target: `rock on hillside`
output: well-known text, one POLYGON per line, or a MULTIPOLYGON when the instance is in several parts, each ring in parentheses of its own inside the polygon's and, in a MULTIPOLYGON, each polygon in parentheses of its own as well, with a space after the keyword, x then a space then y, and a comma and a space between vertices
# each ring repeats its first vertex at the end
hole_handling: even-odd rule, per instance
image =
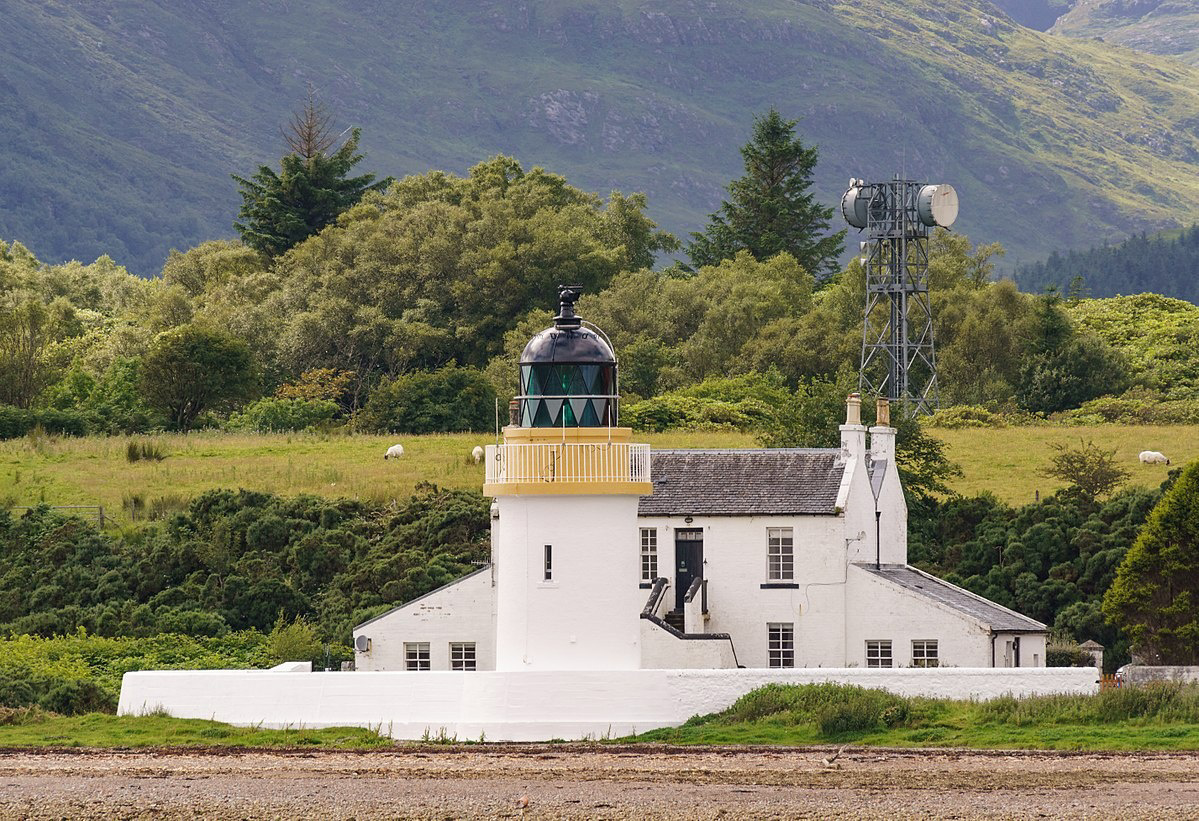
POLYGON ((1051 29, 1051 33, 1074 37, 1093 37, 1149 53, 1173 57, 1199 66, 1199 5, 1192 0, 1080 0, 1071 10, 1059 18, 1051 29))

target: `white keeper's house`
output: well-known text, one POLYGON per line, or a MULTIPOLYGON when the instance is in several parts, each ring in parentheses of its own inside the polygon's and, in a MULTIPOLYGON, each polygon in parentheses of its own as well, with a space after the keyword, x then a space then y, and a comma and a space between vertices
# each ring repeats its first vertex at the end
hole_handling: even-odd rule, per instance
POLYGON ((604 335, 574 314, 577 289, 564 288, 556 324, 531 339, 520 359, 521 390, 501 443, 487 448, 484 493, 495 499, 491 509, 491 562, 477 571, 355 628, 356 666, 359 671, 603 671, 737 668, 1042 667, 1045 663, 1045 625, 907 565, 907 507, 895 462, 895 435, 886 401, 879 401, 876 427, 861 425, 859 396, 850 395, 839 449, 658 450, 633 442, 631 429, 618 427, 617 360, 604 335))

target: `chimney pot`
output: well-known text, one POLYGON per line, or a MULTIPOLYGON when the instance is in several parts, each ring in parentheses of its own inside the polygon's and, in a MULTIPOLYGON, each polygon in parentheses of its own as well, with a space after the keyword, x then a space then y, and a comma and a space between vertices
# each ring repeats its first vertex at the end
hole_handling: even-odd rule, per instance
POLYGON ((876 404, 876 426, 885 427, 890 427, 890 414, 889 399, 882 397, 878 397, 876 404))
POLYGON ((850 393, 847 398, 846 407, 846 425, 861 425, 861 403, 860 394, 856 393, 850 393))

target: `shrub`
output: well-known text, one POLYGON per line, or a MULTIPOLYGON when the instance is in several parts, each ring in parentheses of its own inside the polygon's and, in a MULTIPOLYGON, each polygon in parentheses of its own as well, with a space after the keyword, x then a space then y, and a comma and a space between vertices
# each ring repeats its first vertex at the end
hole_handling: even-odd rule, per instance
POLYGON ((1046 650, 1045 662, 1047 667, 1086 667, 1093 666, 1093 661, 1091 655, 1085 651, 1077 647, 1050 646, 1046 650))
POLYGON ((9 439, 22 437, 39 427, 49 434, 84 436, 88 431, 84 415, 72 410, 61 410, 50 408, 38 410, 29 410, 6 405, 0 405, 0 439, 9 439))
POLYGON ((999 428, 1006 427, 1006 423, 1001 416, 995 414, 983 407, 975 405, 961 405, 938 410, 928 419, 928 426, 951 429, 974 428, 999 428))
POLYGON ((383 382, 374 388, 364 406, 355 416, 355 427, 365 432, 422 434, 427 433, 484 431, 493 428, 496 396, 491 383, 481 371, 475 368, 450 365, 435 371, 415 371, 383 382))
POLYGON ((287 623, 281 611, 279 616, 267 639, 267 651, 275 663, 291 661, 312 661, 318 664, 318 659, 323 655, 322 646, 312 625, 301 617, 297 617, 293 622, 287 623))
POLYGON ((162 461, 166 456, 162 446, 158 443, 146 440, 131 440, 126 443, 126 458, 128 462, 133 463, 141 460, 154 461, 162 461))
POLYGON ((300 431, 318 428, 331 422, 338 413, 338 404, 330 400, 312 399, 263 398, 246 406, 241 413, 234 414, 226 426, 231 429, 259 432, 285 432, 300 431))

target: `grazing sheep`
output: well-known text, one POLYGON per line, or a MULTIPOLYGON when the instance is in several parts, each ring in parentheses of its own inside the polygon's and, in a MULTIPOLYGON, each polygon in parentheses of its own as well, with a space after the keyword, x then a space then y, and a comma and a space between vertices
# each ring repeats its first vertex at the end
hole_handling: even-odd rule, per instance
POLYGON ((1159 451, 1142 451, 1139 455, 1139 459, 1141 463, 1150 464, 1160 464, 1171 465, 1170 460, 1159 451))
POLYGON ((398 458, 404 454, 404 447, 400 444, 395 444, 388 448, 384 456, 385 460, 392 458, 398 458))
POLYGON ((479 464, 483 460, 485 452, 483 447, 479 446, 475 446, 470 453, 475 464, 479 464))

